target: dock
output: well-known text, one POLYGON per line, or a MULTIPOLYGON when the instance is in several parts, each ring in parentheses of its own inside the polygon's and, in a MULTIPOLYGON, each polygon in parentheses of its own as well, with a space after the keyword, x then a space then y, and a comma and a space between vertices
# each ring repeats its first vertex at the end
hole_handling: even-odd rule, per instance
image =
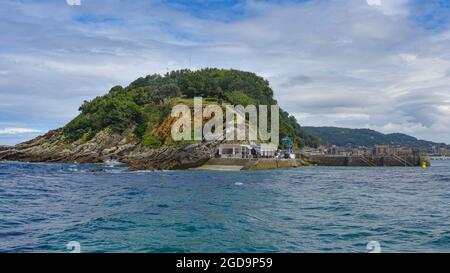
POLYGON ((203 165, 195 169, 206 170, 212 170, 233 171, 256 170, 262 170, 284 168, 294 168, 300 166, 299 161, 294 159, 287 159, 265 158, 242 159, 236 158, 213 158, 208 161, 203 165))

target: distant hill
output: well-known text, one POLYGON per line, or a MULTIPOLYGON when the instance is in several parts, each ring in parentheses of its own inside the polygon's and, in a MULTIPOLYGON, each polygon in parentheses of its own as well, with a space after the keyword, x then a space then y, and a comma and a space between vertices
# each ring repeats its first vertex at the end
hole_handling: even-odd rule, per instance
POLYGON ((306 133, 319 137, 321 139, 321 143, 325 145, 335 145, 345 147, 354 147, 361 146, 372 147, 376 145, 391 145, 410 146, 410 147, 427 149, 434 146, 439 147, 450 147, 444 143, 437 143, 418 139, 408 135, 399 133, 385 134, 369 129, 353 129, 333 127, 302 127, 306 133))

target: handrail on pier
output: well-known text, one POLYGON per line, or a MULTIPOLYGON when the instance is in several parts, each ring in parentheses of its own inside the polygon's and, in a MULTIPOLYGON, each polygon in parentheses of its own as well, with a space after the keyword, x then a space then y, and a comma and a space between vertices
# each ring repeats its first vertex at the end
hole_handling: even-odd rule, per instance
POLYGON ((364 156, 361 156, 361 160, 368 165, 372 167, 376 167, 376 164, 371 160, 370 160, 364 156))
POLYGON ((397 155, 393 154, 392 157, 396 160, 404 164, 406 165, 404 166, 408 166, 410 167, 415 166, 409 162, 405 159, 404 159, 397 155))

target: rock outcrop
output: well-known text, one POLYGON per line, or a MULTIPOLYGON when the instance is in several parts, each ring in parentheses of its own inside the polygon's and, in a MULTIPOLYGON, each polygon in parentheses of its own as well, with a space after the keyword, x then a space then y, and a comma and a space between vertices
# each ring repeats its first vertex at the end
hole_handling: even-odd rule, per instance
POLYGON ((216 148, 219 142, 203 142, 205 143, 193 144, 188 144, 177 146, 164 146, 158 149, 152 150, 148 152, 133 154, 121 160, 122 162, 126 163, 130 166, 129 170, 133 171, 140 170, 163 170, 186 169, 198 167, 204 164, 213 157, 216 151, 216 148))
POLYGON ((151 149, 143 147, 140 142, 133 139, 126 133, 120 134, 105 130, 99 133, 91 140, 84 142, 80 140, 72 143, 67 143, 62 133, 62 129, 57 129, 29 141, 17 145, 13 147, 6 147, 2 146, 0 150, 0 161, 45 162, 66 162, 89 163, 100 163, 109 160, 115 160, 129 165, 129 170, 135 171, 140 170, 153 170, 186 169, 200 166, 213 157, 219 142, 206 142, 194 144, 170 145, 164 145, 156 149, 151 149))

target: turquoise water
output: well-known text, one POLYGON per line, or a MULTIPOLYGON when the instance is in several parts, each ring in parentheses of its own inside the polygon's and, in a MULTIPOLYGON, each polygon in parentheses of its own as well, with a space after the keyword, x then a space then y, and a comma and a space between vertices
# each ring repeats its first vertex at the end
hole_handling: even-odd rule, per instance
POLYGON ((367 252, 366 246, 369 241, 379 241, 383 252, 450 252, 450 161, 441 161, 425 171, 419 168, 360 168, 304 167, 296 169, 250 172, 182 171, 123 173, 125 166, 53 164, 0 163, 0 252, 68 252, 65 245, 70 241, 79 241, 82 252, 367 252), (100 167, 107 168, 105 173, 93 173, 88 171, 100 167))

